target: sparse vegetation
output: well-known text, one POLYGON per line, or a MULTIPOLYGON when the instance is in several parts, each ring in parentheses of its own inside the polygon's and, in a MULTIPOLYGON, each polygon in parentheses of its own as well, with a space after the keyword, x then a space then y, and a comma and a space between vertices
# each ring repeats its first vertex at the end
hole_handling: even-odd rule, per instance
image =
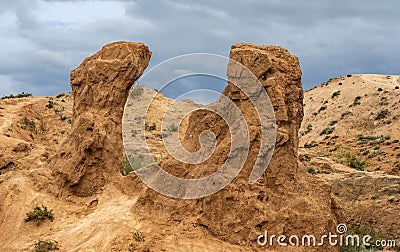
POLYGON ((33 211, 26 213, 26 215, 25 222, 32 221, 34 221, 38 226, 42 224, 46 219, 50 219, 48 220, 52 221, 54 220, 54 216, 52 212, 52 210, 48 210, 48 208, 42 205, 42 207, 38 206, 35 206, 33 211))
POLYGON ((41 252, 52 251, 59 250, 58 245, 57 247, 58 242, 56 241, 43 241, 41 240, 35 243, 35 247, 33 251, 34 252, 41 252))
POLYGON ((347 116, 353 113, 349 111, 347 111, 343 113, 342 112, 341 119, 343 119, 347 116))
POLYGON ((304 148, 308 148, 317 147, 318 145, 316 141, 314 140, 312 140, 311 143, 306 143, 304 144, 304 148))
POLYGON ((129 252, 133 252, 137 250, 137 245, 132 242, 132 243, 129 244, 128 249, 129 252))
POLYGON ((174 124, 176 123, 171 123, 173 124, 169 125, 168 130, 170 132, 177 132, 179 128, 179 125, 174 124))
POLYGON ((30 97, 33 95, 30 93, 26 93, 22 92, 22 93, 16 95, 12 94, 11 94, 7 96, 3 96, 1 99, 1 100, 8 99, 14 99, 19 98, 30 97))
POLYGON ((341 92, 342 91, 337 91, 333 93, 331 97, 333 99, 338 96, 340 96, 341 92))
POLYGON ((362 103, 360 101, 362 97, 361 96, 357 96, 354 100, 352 105, 349 105, 351 106, 349 107, 354 106, 352 107, 360 105, 362 103))
POLYGON ((54 107, 54 101, 53 100, 49 100, 47 104, 46 103, 46 108, 50 109, 54 107))
POLYGON ((331 128, 329 127, 325 128, 324 128, 320 134, 321 135, 328 135, 333 133, 335 129, 334 127, 331 128))
POLYGON ((339 122, 336 120, 334 120, 330 122, 329 125, 332 126, 333 126, 339 122))
POLYGON ((123 176, 127 176, 129 173, 133 171, 133 169, 126 155, 124 155, 122 159, 121 168, 120 166, 120 171, 123 176))
POLYGON ((322 110, 323 111, 327 109, 327 106, 321 106, 318 111, 319 114, 322 110))
POLYGON ((355 155, 353 155, 348 152, 345 155, 346 161, 348 166, 357 170, 363 171, 369 164, 367 160, 361 160, 355 155))
POLYGON ((18 125, 20 128, 24 129, 28 128, 29 130, 34 131, 36 130, 36 124, 34 120, 31 120, 26 117, 24 117, 18 125))
POLYGON ((146 122, 145 127, 145 129, 148 131, 152 131, 156 130, 156 124, 154 123, 150 125, 149 126, 146 122))
POLYGON ((317 173, 315 169, 312 167, 308 167, 307 170, 308 173, 312 174, 316 174, 317 173))
POLYGON ((134 86, 131 94, 131 97, 138 98, 142 94, 144 90, 144 86, 136 85, 138 86, 134 86))
MULTIPOLYGON (((395 240, 395 239, 389 237, 381 234, 378 234, 373 228, 364 226, 361 226, 353 231, 351 230, 347 231, 346 234, 349 235, 358 235, 361 239, 366 235, 370 236, 372 238, 367 242, 372 246, 366 247, 360 240, 360 246, 357 246, 357 244, 350 244, 352 243, 346 245, 344 244, 341 248, 340 252, 350 252, 365 251, 363 252, 373 251, 384 250, 384 247, 378 242, 377 244, 377 241, 391 241, 395 244, 393 244, 393 248, 397 251, 399 251, 400 247, 396 245, 395 240)), ((377 198, 376 197, 376 196, 372 194, 371 199, 377 198)))
POLYGON ((133 238, 138 242, 143 242, 144 240, 144 234, 142 232, 138 231, 134 231, 133 234, 133 238))
POLYGON ((311 124, 308 124, 306 130, 301 134, 304 135, 305 135, 311 132, 313 127, 312 126, 311 124))
POLYGON ((150 160, 145 159, 145 157, 137 154, 131 154, 129 160, 126 154, 122 158, 122 160, 120 170, 121 174, 124 176, 128 175, 130 172, 135 171, 143 167, 145 164, 150 162, 150 160), (146 160, 149 161, 149 162, 146 162, 146 160))
POLYGON ((389 110, 387 109, 383 109, 385 110, 381 110, 377 115, 375 119, 376 120, 381 120, 386 118, 389 113, 389 110))

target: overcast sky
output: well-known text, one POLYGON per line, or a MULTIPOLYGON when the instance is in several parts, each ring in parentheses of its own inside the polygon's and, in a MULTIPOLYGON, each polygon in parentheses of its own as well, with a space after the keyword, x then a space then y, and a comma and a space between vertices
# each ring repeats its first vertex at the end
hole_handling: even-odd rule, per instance
POLYGON ((149 0, 127 1, 92 1, 72 0, 68 1, 32 0, 0 0, 0 96, 12 93, 30 92, 36 95, 50 95, 70 91, 69 80, 69 72, 80 64, 83 59, 97 51, 105 44, 115 41, 141 41, 148 45, 153 53, 151 62, 152 66, 171 57, 187 53, 198 52, 216 53, 228 56, 231 44, 239 42, 248 42, 267 45, 271 44, 285 47, 292 53, 299 57, 303 73, 303 88, 308 89, 330 78, 351 73, 368 73, 399 74, 400 42, 400 1, 394 0, 377 1, 363 0, 316 0, 292 1, 286 0, 182 1, 153 1, 149 0))

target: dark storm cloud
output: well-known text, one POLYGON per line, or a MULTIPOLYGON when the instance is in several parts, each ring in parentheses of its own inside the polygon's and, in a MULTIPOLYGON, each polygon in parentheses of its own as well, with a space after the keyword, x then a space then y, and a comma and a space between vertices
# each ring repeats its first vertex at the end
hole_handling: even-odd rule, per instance
MULTIPOLYGON (((21 0, 19 1, 3 1, 0 12, 0 62, 0 96, 12 92, 30 91, 37 95, 47 95, 69 90, 69 71, 75 67, 87 56, 98 50, 102 45, 116 40, 142 41, 148 44, 153 53, 151 66, 170 57, 193 52, 207 52, 228 55, 231 44, 244 41, 259 44, 272 44, 284 46, 299 57, 302 66, 304 87, 307 89, 332 77, 349 73, 378 73, 399 74, 397 60, 400 54, 400 28, 399 1, 329 1, 325 0, 297 1, 270 0, 266 1, 152 1, 147 0, 111 2, 97 1, 59 1, 21 0), (43 20, 42 16, 48 14, 43 4, 59 6, 60 10, 66 6, 82 4, 86 4, 81 12, 71 12, 68 21, 56 18, 43 20), (88 4, 101 7, 103 3, 121 5, 124 10, 121 14, 110 16, 99 15, 91 19, 80 18, 100 9, 87 8, 88 4)), ((105 9, 105 13, 114 11, 105 9)))

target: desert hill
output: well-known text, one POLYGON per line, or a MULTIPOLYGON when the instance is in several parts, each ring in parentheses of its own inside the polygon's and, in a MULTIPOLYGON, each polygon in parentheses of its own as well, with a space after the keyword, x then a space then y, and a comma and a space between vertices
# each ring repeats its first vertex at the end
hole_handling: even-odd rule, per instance
POLYGON ((399 95, 400 77, 387 75, 369 75, 356 74, 332 79, 306 92, 304 97, 305 115, 300 132, 300 146, 310 149, 315 153, 328 157, 340 163, 345 163, 346 153, 365 163, 354 168, 371 171, 384 171, 390 174, 399 174, 400 170, 400 140, 400 104, 399 95))

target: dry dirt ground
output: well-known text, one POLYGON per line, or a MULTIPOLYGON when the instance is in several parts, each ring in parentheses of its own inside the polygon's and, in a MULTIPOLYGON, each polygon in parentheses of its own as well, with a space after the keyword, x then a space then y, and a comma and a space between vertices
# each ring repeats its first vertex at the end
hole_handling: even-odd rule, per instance
MULTIPOLYGON (((148 188, 143 185, 133 185, 132 180, 133 173, 112 184, 107 185, 102 192, 94 196, 83 198, 70 195, 62 195, 58 188, 51 180, 51 172, 45 168, 49 159, 57 153, 70 128, 70 118, 72 107, 72 95, 57 97, 35 97, 5 100, 0 101, 0 211, 0 251, 33 251, 35 242, 41 240, 57 241, 61 251, 129 251, 131 242, 138 251, 246 251, 249 250, 222 241, 210 236, 201 227, 190 225, 190 219, 169 228, 159 215, 151 219, 145 219, 134 211, 135 205, 138 198, 148 188), (24 222, 27 212, 32 211, 35 205, 43 205, 54 211, 54 222, 45 221, 40 227, 32 222, 24 222), (133 231, 138 231, 144 234, 144 241, 137 241, 133 236, 133 231), (50 108, 46 107, 50 100, 54 105, 50 108)), ((155 132, 150 141, 161 140, 155 132)), ((171 101, 162 96, 166 105, 171 101)))
MULTIPOLYGON (((84 198, 62 193, 52 180, 51 171, 45 164, 57 153, 70 128, 73 98, 69 94, 56 97, 33 97, 0 101, 0 251, 32 251, 36 240, 56 240, 61 251, 128 251, 133 243, 139 251, 252 251, 247 248, 225 242, 210 235, 207 230, 190 219, 178 221, 172 226, 166 220, 169 215, 147 217, 136 212, 139 197, 149 189, 142 184, 133 184, 135 173, 130 174, 108 185, 98 194, 84 198), (54 210, 54 222, 45 221, 40 227, 32 222, 24 222, 25 215, 37 205, 44 205, 54 210), (137 241, 132 234, 135 230, 144 234, 144 241, 137 241)), ((331 186, 340 220, 352 228, 370 225, 378 232, 400 239, 400 186, 399 171, 400 152, 398 139, 400 139, 399 106, 399 76, 361 75, 333 79, 305 93, 305 115, 300 132, 300 156, 303 166, 316 180, 331 186), (362 162, 364 171, 357 170, 351 166, 349 157, 353 157, 362 162), (322 134, 325 128, 335 128, 322 134), (377 120, 378 114, 387 109, 381 116, 377 120)), ((161 140, 159 132, 154 132, 147 136, 156 152, 161 140)), ((161 109, 172 101, 160 95, 157 101, 161 109)), ((155 108, 154 120, 160 116, 155 108)))

